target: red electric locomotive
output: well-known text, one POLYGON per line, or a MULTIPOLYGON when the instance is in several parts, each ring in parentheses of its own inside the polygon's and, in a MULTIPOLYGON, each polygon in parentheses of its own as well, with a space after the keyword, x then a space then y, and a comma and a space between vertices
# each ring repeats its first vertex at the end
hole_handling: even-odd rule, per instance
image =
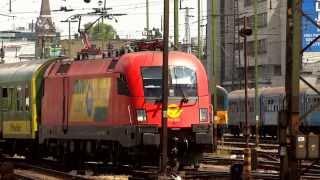
MULTIPOLYGON (((90 159, 95 158, 101 161, 111 161, 115 162, 128 161, 140 162, 145 161, 157 163, 159 154, 161 122, 162 68, 162 52, 153 52, 148 51, 125 54, 118 60, 56 61, 47 68, 44 77, 44 83, 41 119, 39 131, 39 140, 48 153, 58 156, 73 155, 69 157, 77 157, 81 154, 82 158, 90 159)), ((169 92, 168 125, 170 154, 174 156, 191 155, 211 149, 212 145, 211 109, 210 94, 208 88, 208 82, 205 70, 201 63, 195 56, 180 52, 170 52, 169 57, 169 92)))
MULTIPOLYGON (((157 164, 160 151, 161 113, 162 77, 162 52, 145 51, 125 54, 118 59, 81 60, 76 61, 70 60, 32 61, 0 65, 0 149, 7 153, 24 155, 28 157, 51 156, 69 163, 80 161, 92 160, 117 163, 121 162, 157 164)), ((205 70, 199 60, 193 55, 180 52, 169 52, 169 83, 168 128, 169 152, 171 159, 189 159, 204 151, 210 151, 212 147, 211 104, 207 78, 205 70)))

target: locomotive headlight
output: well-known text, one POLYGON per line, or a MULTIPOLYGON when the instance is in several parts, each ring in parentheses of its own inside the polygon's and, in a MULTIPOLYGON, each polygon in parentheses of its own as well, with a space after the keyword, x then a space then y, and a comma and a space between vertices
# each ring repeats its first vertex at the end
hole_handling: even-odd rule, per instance
POLYGON ((136 111, 137 117, 137 121, 140 122, 145 122, 147 120, 146 115, 146 111, 142 109, 137 109, 136 111))
POLYGON ((200 122, 208 122, 209 121, 208 110, 207 108, 200 108, 199 111, 200 118, 200 122))

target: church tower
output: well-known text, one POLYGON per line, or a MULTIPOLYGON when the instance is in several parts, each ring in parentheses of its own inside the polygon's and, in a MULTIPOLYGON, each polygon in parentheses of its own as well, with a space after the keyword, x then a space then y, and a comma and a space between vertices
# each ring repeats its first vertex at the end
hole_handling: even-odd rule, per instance
POLYGON ((42 0, 41 7, 40 15, 37 19, 36 26, 36 39, 37 37, 36 44, 36 57, 39 58, 48 58, 49 56, 50 47, 53 43, 56 38, 56 30, 53 22, 51 16, 51 12, 49 0, 42 0))

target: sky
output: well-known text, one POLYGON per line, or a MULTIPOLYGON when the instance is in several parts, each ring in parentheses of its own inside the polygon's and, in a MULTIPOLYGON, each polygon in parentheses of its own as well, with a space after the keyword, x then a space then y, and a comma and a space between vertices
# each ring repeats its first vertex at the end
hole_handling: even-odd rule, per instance
MULTIPOLYGON (((114 20, 106 20, 106 22, 114 27, 121 38, 142 38, 142 32, 146 25, 146 0, 106 0, 106 6, 113 9, 108 12, 111 13, 126 13, 126 16, 117 17, 118 23, 114 20)), ((11 30, 18 27, 27 27, 27 23, 35 22, 40 12, 41 0, 12 0, 12 13, 9 12, 9 0, 0 0, 0 14, 3 14, 16 16, 15 18, 3 16, 0 15, 0 30, 11 30)), ((60 22, 75 14, 93 12, 92 8, 96 8, 99 7, 98 0, 93 0, 89 3, 86 3, 82 0, 50 0, 51 10, 58 10, 62 5, 75 10, 67 13, 65 12, 52 12, 52 18, 55 24, 57 31, 61 32, 62 38, 68 36, 68 23, 60 22)), ((161 17, 163 14, 163 0, 149 0, 150 24, 150 28, 154 27, 159 28, 161 27, 161 17)), ((182 7, 187 7, 185 6, 196 8, 190 11, 190 15, 195 16, 190 18, 190 27, 191 37, 197 37, 197 0, 182 0, 182 7)), ((185 11, 181 9, 179 18, 180 38, 182 41, 184 34, 184 20, 185 11)), ((206 25, 206 0, 202 0, 202 16, 201 24, 206 25)), ((170 0, 171 4, 170 17, 170 36, 173 37, 173 0, 170 0)), ((72 34, 77 32, 78 23, 71 23, 72 34)), ((92 21, 99 17, 85 17, 82 24, 92 21)), ((203 28, 203 32, 205 32, 205 28, 203 28)))

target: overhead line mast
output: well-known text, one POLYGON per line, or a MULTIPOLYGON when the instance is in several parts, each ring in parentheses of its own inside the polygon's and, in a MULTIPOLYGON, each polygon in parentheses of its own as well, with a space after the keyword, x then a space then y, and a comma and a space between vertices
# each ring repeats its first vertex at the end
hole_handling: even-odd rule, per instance
POLYGON ((164 33, 163 37, 164 41, 163 58, 163 67, 162 80, 163 78, 162 85, 162 91, 163 89, 162 96, 162 121, 161 146, 161 153, 160 170, 163 175, 166 173, 167 159, 167 149, 168 137, 167 124, 168 116, 167 118, 168 98, 168 73, 169 45, 168 47, 169 41, 169 0, 164 0, 164 33))

